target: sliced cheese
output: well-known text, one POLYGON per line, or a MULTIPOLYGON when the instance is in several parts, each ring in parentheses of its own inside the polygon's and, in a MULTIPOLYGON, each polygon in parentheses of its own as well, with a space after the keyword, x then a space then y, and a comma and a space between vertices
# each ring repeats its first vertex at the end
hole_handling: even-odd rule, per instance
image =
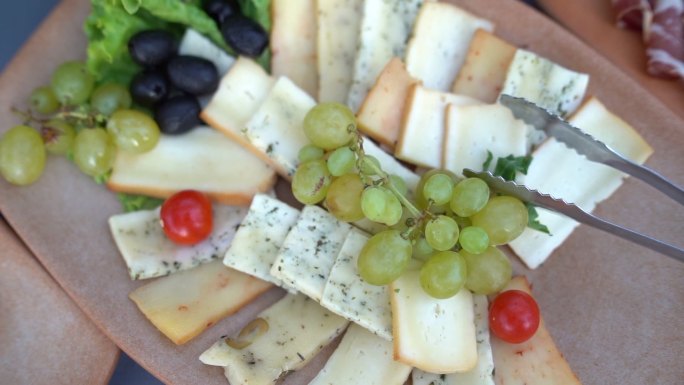
POLYGON ((363 0, 316 0, 317 16, 317 65, 319 76, 318 101, 323 102, 333 102, 346 103, 353 76, 353 71, 363 4, 363 0))
POLYGON ((357 120, 360 131, 392 149, 396 146, 400 131, 401 121, 404 111, 404 106, 409 89, 417 80, 410 75, 401 59, 394 57, 386 65, 360 107, 357 116, 357 120))
POLYGON ((443 374, 468 371, 475 367, 477 360, 477 348, 472 294, 465 288, 449 299, 436 299, 426 294, 420 284, 418 269, 406 272, 390 285, 393 322, 394 350, 394 358, 403 363, 431 373, 443 374))
MULTIPOLYGON (((529 384, 542 385, 582 385, 555 344, 542 319, 535 335, 527 341, 519 344, 511 344, 503 341, 493 336, 491 341, 494 360, 496 364, 495 380, 497 384, 514 385, 525 385, 529 384)), ((514 277, 504 290, 521 290, 531 294, 531 289, 525 277, 514 277)))
POLYGON ((244 131, 244 136, 251 145, 262 153, 264 159, 284 178, 290 179, 296 170, 298 163, 298 151, 309 142, 303 131, 303 124, 304 118, 308 111, 316 105, 315 101, 306 93, 287 78, 281 77, 277 81, 264 101, 248 122, 244 131))
POLYGON ((375 157, 380 163, 382 170, 389 174, 398 176, 404 180, 409 191, 414 192, 418 184, 420 177, 412 171, 403 165, 392 156, 383 150, 373 142, 370 140, 364 140, 364 152, 368 155, 375 157))
POLYGON ((129 297, 154 326, 176 344, 182 344, 190 340, 223 318, 236 312, 272 286, 268 283, 226 267, 219 261, 213 261, 193 269, 180 272, 167 277, 160 278, 137 289, 130 293, 129 297))
POLYGON ((273 305, 260 313, 257 317, 264 320, 268 325, 266 332, 258 336, 246 347, 239 349, 229 346, 224 339, 218 341, 200 356, 200 361, 208 365, 225 367, 225 374, 230 384, 269 385, 276 383, 286 373, 300 369, 345 329, 348 321, 331 313, 306 296, 289 294, 273 305))
POLYGON ((230 246, 225 253, 223 262, 226 266, 275 284, 279 286, 283 286, 281 281, 270 274, 271 268, 287 235, 299 216, 299 210, 295 209, 275 198, 262 194, 258 194, 254 198, 247 214, 237 230, 230 246))
MULTIPOLYGON (((615 169, 588 160, 554 139, 549 139, 533 153, 533 160, 523 181, 526 186, 565 200, 574 203, 586 211, 591 212, 597 204, 612 195, 621 185, 625 175, 615 169)), ((644 163, 653 150, 632 127, 609 111, 597 99, 592 98, 570 119, 570 123, 600 140, 625 157, 637 163, 644 163)), ((570 235, 578 223, 567 217, 542 209, 538 209, 540 222, 549 228, 551 236, 528 228, 516 239, 509 244, 515 253, 531 268, 537 268, 570 235)))
POLYGON ((377 337, 358 325, 351 324, 348 329, 338 347, 318 374, 308 385, 349 385, 353 384, 374 385, 400 385, 404 384, 411 371, 411 367, 393 360, 392 355, 392 343, 377 337))
POLYGON ((490 337, 488 318, 488 304, 486 296, 473 294, 473 298, 475 318, 475 324, 477 336, 477 365, 469 371, 461 373, 456 373, 445 375, 430 373, 415 369, 412 374, 413 385, 494 385, 494 365, 490 337))
POLYGON ((187 28, 178 48, 179 55, 188 55, 203 58, 212 62, 215 66, 220 76, 226 74, 235 62, 235 58, 227 53, 222 49, 217 46, 209 39, 192 28, 187 28))
POLYGON ((488 150, 492 154, 494 159, 510 155, 523 156, 527 154, 527 137, 528 127, 524 122, 516 119, 508 108, 498 104, 485 105, 463 106, 448 105, 446 115, 446 132, 444 140, 442 167, 461 176, 464 168, 469 168, 473 170, 481 170, 483 165, 487 158, 488 150))
POLYGON ((349 224, 339 221, 325 210, 316 206, 305 206, 295 225, 286 237, 270 273, 287 285, 303 293, 316 301, 320 301, 332 267, 345 239, 351 228, 349 224))
POLYGON ((133 154, 123 151, 117 151, 111 176, 107 183, 108 187, 115 191, 165 198, 181 190, 192 189, 204 192, 217 201, 225 204, 248 205, 255 194, 270 190, 276 179, 274 171, 263 162, 238 144, 220 133, 207 127, 199 127, 181 136, 162 135, 153 150, 140 154, 133 154))
POLYGON ((360 32, 353 70, 353 80, 348 94, 347 103, 353 111, 357 111, 378 76, 389 61, 394 57, 403 58, 407 41, 417 13, 424 0, 366 0, 363 5, 363 13, 360 26, 360 32))
MULTIPOLYGON (((239 57, 230 70, 221 80, 217 90, 209 103, 202 111, 201 118, 211 126, 227 135, 232 139, 254 152, 255 150, 249 146, 242 133, 248 120, 256 111, 273 87, 275 80, 267 74, 259 64, 249 58, 239 57)), ((257 157, 261 154, 257 152, 257 157)))
POLYGON ((214 205, 213 212, 213 229, 208 238, 192 246, 180 245, 170 240, 165 234, 160 223, 159 209, 151 210, 144 210, 111 216, 108 221, 114 240, 126 263, 130 277, 134 280, 157 277, 192 268, 209 261, 220 258, 230 246, 235 234, 236 228, 241 223, 247 212, 244 207, 214 205))
POLYGON ((442 155, 443 139, 445 131, 445 109, 448 104, 459 105, 473 105, 481 103, 471 97, 430 90, 417 84, 411 87, 405 108, 405 115, 403 120, 401 134, 395 152, 395 157, 410 163, 431 168, 440 168, 442 161, 442 155))
POLYGON ((551 111, 561 116, 566 116, 572 113, 582 102, 589 80, 589 75, 573 71, 563 67, 530 51, 518 49, 508 69, 501 93, 523 98, 551 111))
POLYGON ((315 0, 272 0, 271 7, 272 27, 270 37, 270 45, 272 54, 271 61, 271 72, 274 77, 284 76, 289 78, 312 97, 316 97, 318 89, 318 77, 316 51, 316 40, 317 34, 315 0))
POLYGON ((424 87, 442 91, 450 90, 455 79, 464 62, 474 33, 478 28, 492 32, 495 26, 489 21, 475 16, 455 5, 443 2, 436 2, 423 4, 416 19, 411 38, 406 49, 406 66, 409 73, 423 82, 424 87))
POLYGON ((454 82, 451 92, 470 96, 487 103, 494 103, 497 99, 502 90, 508 69, 516 52, 516 47, 499 38, 486 30, 478 29, 473 36, 465 61, 454 82))
POLYGON ((348 234, 329 274, 322 296, 321 305, 331 311, 365 328, 374 334, 388 341, 392 341, 392 320, 388 286, 377 286, 366 283, 359 275, 357 269, 358 256, 369 237, 357 230, 351 230, 348 234))

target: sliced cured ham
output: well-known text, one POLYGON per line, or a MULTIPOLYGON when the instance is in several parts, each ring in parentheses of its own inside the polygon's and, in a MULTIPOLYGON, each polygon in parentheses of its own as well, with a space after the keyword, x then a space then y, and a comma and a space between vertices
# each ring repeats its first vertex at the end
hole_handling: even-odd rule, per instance
POLYGON ((684 0, 654 0, 653 5, 653 20, 643 31, 647 47, 646 53, 648 58, 647 67, 649 74, 662 77, 684 79, 684 22, 682 18, 684 11, 684 0))

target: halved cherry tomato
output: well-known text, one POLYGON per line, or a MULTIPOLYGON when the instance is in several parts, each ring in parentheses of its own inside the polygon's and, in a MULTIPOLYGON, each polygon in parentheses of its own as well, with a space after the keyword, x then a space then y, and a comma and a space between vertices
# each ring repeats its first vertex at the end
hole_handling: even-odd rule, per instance
POLYGON ((162 228, 169 239, 176 243, 184 245, 193 245, 205 239, 211 234, 213 226, 212 205, 208 197, 202 193, 194 190, 185 190, 177 193, 168 198, 163 204, 161 208, 160 216, 162 228))
POLYGON ((495 298, 490 307, 489 313, 490 329, 497 337, 506 342, 513 343, 521 343, 531 338, 536 332, 540 323, 540 315, 539 308, 533 297, 524 291, 516 290, 509 290, 501 293, 495 298))

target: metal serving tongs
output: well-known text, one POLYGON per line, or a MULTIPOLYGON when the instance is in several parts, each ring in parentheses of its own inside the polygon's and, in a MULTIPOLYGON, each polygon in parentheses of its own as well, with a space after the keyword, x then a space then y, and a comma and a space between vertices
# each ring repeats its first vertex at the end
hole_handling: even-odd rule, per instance
MULTIPOLYGON (((683 190, 654 171, 629 161, 612 150, 606 145, 545 110, 523 99, 502 95, 499 101, 511 110, 516 118, 520 119, 551 136, 590 160, 615 168, 644 181, 684 206, 684 190, 683 190)), ((512 196, 540 207, 563 214, 579 222, 610 233, 631 241, 678 260, 684 263, 684 250, 677 247, 625 228, 601 219, 586 212, 577 206, 518 184, 493 175, 489 172, 476 172, 465 168, 463 174, 468 177, 477 177, 483 180, 495 191, 512 196)))

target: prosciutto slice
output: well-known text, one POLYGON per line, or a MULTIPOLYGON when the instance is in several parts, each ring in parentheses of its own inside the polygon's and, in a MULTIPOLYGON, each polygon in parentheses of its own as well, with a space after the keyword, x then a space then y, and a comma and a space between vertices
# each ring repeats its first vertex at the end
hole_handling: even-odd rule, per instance
POLYGON ((648 0, 611 0, 614 9, 616 13, 617 22, 619 27, 642 30, 643 26, 648 24, 652 18, 652 9, 648 0))

